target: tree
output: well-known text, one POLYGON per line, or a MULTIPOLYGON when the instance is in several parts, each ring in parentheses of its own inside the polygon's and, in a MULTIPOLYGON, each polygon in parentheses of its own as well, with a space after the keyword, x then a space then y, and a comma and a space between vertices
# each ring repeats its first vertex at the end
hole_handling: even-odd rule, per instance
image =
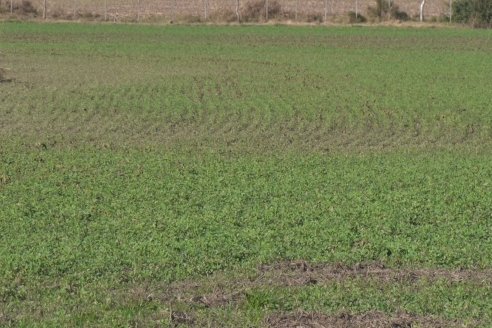
POLYGON ((471 24, 476 27, 492 27, 492 0, 458 0, 454 2, 453 9, 453 16, 455 21, 462 23, 471 24))

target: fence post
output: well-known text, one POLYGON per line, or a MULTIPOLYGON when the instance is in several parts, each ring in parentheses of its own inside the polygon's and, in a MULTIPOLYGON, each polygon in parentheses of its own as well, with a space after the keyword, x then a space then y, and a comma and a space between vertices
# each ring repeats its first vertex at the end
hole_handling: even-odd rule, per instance
POLYGON ((175 22, 176 20, 177 3, 176 1, 178 0, 174 0, 172 6, 173 6, 172 9, 172 21, 175 22))
POLYGON ((299 0, 296 0, 295 11, 295 19, 297 22, 298 18, 298 14, 299 0))
POLYGON ((13 0, 10 0, 10 13, 13 14, 13 0))
POLYGON ((43 3, 43 19, 46 20, 47 18, 47 0, 44 0, 43 3))
POLYGON ((452 23, 453 7, 453 0, 449 0, 449 22, 452 23))
POLYGON ((208 19, 208 0, 203 0, 204 8, 204 18, 206 22, 208 19))
POLYGON ((356 0, 355 6, 355 10, 356 20, 358 20, 359 13, 358 12, 358 0, 356 0))
POLYGON ((108 12, 107 1, 108 0, 104 0, 104 20, 107 21, 108 12))
POLYGON ((141 21, 140 20, 140 1, 142 0, 137 0, 137 22, 141 21))
POLYGON ((425 1, 427 0, 422 0, 420 7, 420 22, 423 22, 424 18, 424 11, 425 1))
POLYGON ((240 12, 240 0, 237 0, 236 3, 236 7, 235 9, 238 23, 242 22, 241 21, 240 12))
POLYGON ((326 24, 326 20, 328 17, 328 0, 325 0, 325 18, 323 20, 326 24))
POLYGON ((268 21, 269 19, 269 1, 267 0, 265 2, 265 20, 268 21))

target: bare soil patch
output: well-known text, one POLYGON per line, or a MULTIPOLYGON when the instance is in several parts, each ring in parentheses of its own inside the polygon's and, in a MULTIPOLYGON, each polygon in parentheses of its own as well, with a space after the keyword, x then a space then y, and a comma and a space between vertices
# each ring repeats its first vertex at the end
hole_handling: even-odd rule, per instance
POLYGON ((428 280, 434 280, 443 279, 452 282, 460 282, 465 281, 479 283, 492 283, 492 270, 460 270, 438 269, 396 269, 388 268, 382 263, 357 264, 352 266, 341 264, 330 265, 320 264, 310 264, 304 261, 296 261, 294 262, 282 262, 271 265, 266 265, 260 266, 259 270, 260 274, 257 280, 258 283, 279 285, 284 286, 291 286, 306 285, 326 282, 335 280, 354 279, 369 279, 387 282, 416 282, 423 279, 428 280))
POLYGON ((173 311, 171 314, 171 320, 172 326, 186 325, 187 326, 193 325, 195 323, 195 319, 189 314, 184 312, 173 311))
POLYGON ((184 281, 161 287, 151 286, 139 286, 130 290, 128 299, 139 302, 156 301, 168 304, 179 302, 209 308, 240 304, 246 297, 247 292, 255 288, 268 287, 294 287, 314 285, 321 285, 335 281, 342 281, 352 279, 359 279, 384 283, 393 283, 416 284, 421 280, 430 281, 443 280, 454 283, 462 282, 475 283, 479 285, 492 284, 492 270, 459 270, 437 269, 400 269, 388 268, 382 263, 357 264, 352 266, 341 264, 311 264, 305 261, 288 261, 265 265, 260 265, 255 276, 229 277, 221 274, 217 274, 202 281, 184 281))
POLYGON ((322 327, 345 328, 398 328, 425 327, 429 328, 462 327, 462 324, 457 321, 453 321, 443 320, 431 317, 422 317, 405 313, 398 313, 390 316, 380 312, 370 312, 358 315, 343 314, 331 316, 315 313, 298 312, 289 314, 274 314, 266 319, 266 326, 277 328, 285 328, 314 327, 318 328, 322 327))

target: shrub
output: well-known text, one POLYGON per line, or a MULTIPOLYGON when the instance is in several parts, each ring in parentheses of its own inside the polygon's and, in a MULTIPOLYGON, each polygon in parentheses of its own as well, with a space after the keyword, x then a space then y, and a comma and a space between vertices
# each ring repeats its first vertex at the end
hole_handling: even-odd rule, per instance
POLYGON ((79 11, 77 14, 80 18, 88 20, 96 20, 101 18, 102 16, 99 14, 95 13, 91 11, 79 11))
POLYGON ((296 17, 295 11, 287 10, 281 10, 281 16, 278 18, 282 19, 289 20, 294 20, 296 17))
POLYGON ((367 21, 366 17, 360 14, 356 14, 354 11, 350 11, 348 14, 349 19, 349 23, 363 23, 367 21))
POLYGON ((406 21, 410 20, 410 18, 408 14, 404 11, 400 11, 397 9, 392 16, 394 19, 402 21, 406 21))
POLYGON ((55 8, 51 13, 51 17, 57 19, 65 18, 66 16, 65 12, 60 8, 55 8))
POLYGON ((216 22, 228 22, 228 23, 237 21, 237 17, 235 12, 231 10, 216 10, 209 15, 209 20, 216 22))
POLYGON ((201 17, 196 15, 184 15, 179 18, 179 21, 187 23, 195 24, 197 23, 201 23, 202 21, 201 17))
MULTIPOLYGON (((16 2, 13 3, 12 10, 15 14, 20 15, 25 15, 36 16, 38 13, 37 9, 32 5, 31 1, 27 0, 24 0, 20 2, 14 1, 16 2)), ((7 1, 4 2, 0 0, 0 13, 9 13, 10 11, 10 3, 11 2, 7 1)))
MULTIPOLYGON (((256 22, 261 20, 265 18, 266 2, 265 0, 253 0, 246 3, 242 12, 241 18, 246 22, 256 22)), ((281 15, 281 6, 278 2, 274 0, 269 0, 268 13, 269 18, 279 18, 281 15)))
POLYGON ((474 10, 474 6, 473 1, 465 0, 459 0, 454 3, 453 8, 453 17, 456 22, 465 23, 467 23, 471 17, 474 10))
POLYGON ((390 5, 387 0, 376 0, 376 6, 368 6, 368 17, 375 18, 381 20, 386 17, 391 19, 402 20, 408 20, 409 18, 408 14, 404 11, 400 11, 398 6, 394 4, 390 5))
POLYGON ((32 5, 31 1, 27 0, 23 0, 18 8, 19 12, 23 14, 30 14, 37 15, 37 9, 32 5))
POLYGON ((319 23, 323 22, 324 18, 325 17, 321 14, 317 13, 311 13, 307 15, 307 18, 306 18, 309 23, 319 23))
POLYGON ((456 22, 464 23, 473 25, 475 27, 492 27, 492 0, 459 0, 454 3, 453 9, 453 17, 456 22))

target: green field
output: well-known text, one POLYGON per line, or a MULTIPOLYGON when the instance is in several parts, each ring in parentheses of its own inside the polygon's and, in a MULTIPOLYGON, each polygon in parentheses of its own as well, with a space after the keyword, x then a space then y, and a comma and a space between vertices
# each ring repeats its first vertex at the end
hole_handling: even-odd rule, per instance
POLYGON ((218 327, 319 327, 492 327, 492 32, 483 30, 362 27, 216 26, 170 26, 13 23, 0 23, 0 67, 9 68, 5 81, 0 83, 0 326, 41 327, 93 326, 104 327, 193 326, 218 327))

